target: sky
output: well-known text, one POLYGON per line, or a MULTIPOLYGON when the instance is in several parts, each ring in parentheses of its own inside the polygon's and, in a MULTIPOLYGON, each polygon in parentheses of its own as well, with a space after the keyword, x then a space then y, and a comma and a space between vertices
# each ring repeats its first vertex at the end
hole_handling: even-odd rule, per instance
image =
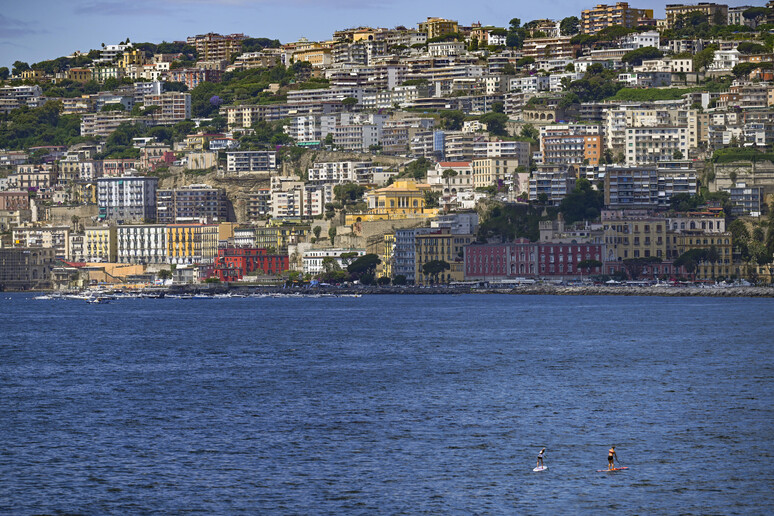
MULTIPOLYGON (((70 54, 77 50, 85 52, 105 44, 115 44, 128 38, 133 42, 153 42, 184 40, 189 36, 211 32, 224 34, 243 33, 251 37, 265 37, 286 42, 295 41, 302 37, 312 40, 328 40, 335 30, 358 26, 391 27, 398 25, 416 28, 417 23, 431 16, 453 19, 464 25, 479 21, 485 25, 507 26, 510 19, 517 17, 524 22, 541 18, 560 19, 567 16, 580 16, 581 10, 592 7, 603 0, 554 0, 531 2, 520 0, 489 0, 485 2, 452 2, 435 0, 0 0, 0 66, 10 66, 16 60, 32 63, 70 54)), ((629 0, 631 7, 654 9, 655 17, 663 17, 665 3, 648 0, 629 0)), ((753 0, 745 2, 729 2, 729 5, 764 5, 766 0, 753 0)), ((616 0, 607 0, 606 4, 614 4, 616 0)))

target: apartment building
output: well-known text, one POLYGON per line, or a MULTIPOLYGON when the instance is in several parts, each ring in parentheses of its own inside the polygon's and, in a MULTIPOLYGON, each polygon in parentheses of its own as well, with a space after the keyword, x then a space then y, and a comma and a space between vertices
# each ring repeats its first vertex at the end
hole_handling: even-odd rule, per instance
POLYGON ((17 227, 13 229, 11 234, 13 247, 32 248, 49 248, 54 250, 54 254, 57 259, 66 260, 70 257, 69 239, 70 231, 70 226, 27 226, 25 227, 17 227))
POLYGON ((581 14, 580 27, 581 33, 586 34, 595 34, 601 30, 613 26, 635 27, 640 24, 640 20, 644 22, 653 19, 653 9, 638 9, 629 6, 628 2, 618 2, 614 5, 598 4, 594 8, 582 10, 581 14))
POLYGON ((165 224, 147 224, 145 225, 119 225, 116 230, 117 250, 117 261, 121 263, 142 264, 162 264, 167 262, 167 245, 166 241, 167 231, 165 224))
POLYGON ((121 177, 105 177, 97 179, 97 200, 99 208, 99 215, 100 220, 135 221, 150 221, 155 219, 156 213, 156 192, 159 178, 151 177, 143 177, 123 176, 121 177))
POLYGON ((247 193, 245 203, 246 201, 247 219, 252 222, 266 219, 271 216, 271 189, 267 188, 260 188, 247 193))
POLYGON ((106 137, 113 133, 122 123, 133 123, 139 121, 138 119, 129 117, 126 113, 111 111, 113 112, 84 113, 81 118, 80 132, 81 136, 97 136, 106 137))
POLYGON ((144 106, 147 108, 151 106, 157 106, 159 110, 151 115, 151 118, 161 125, 173 125, 178 122, 191 118, 192 110, 191 96, 189 93, 173 92, 165 92, 167 93, 144 95, 144 106))
POLYGON ((543 157, 543 164, 567 164, 580 165, 585 164, 598 165, 602 154, 603 144, 602 140, 601 127, 596 125, 566 124, 568 125, 556 125, 544 126, 540 128, 540 140, 543 157))
POLYGON ((193 36, 187 38, 187 43, 195 47, 199 60, 206 61, 225 60, 230 61, 231 57, 241 52, 242 42, 247 38, 243 33, 235 34, 223 35, 215 33, 206 33, 208 34, 193 36))
POLYGON ((464 280, 464 249, 477 239, 474 234, 457 234, 445 228, 433 229, 429 232, 415 235, 415 261, 414 280, 416 285, 426 285, 436 283, 440 284, 464 280), (422 266, 433 261, 442 261, 448 263, 450 268, 436 275, 425 274, 422 266))
POLYGON ((117 261, 117 230, 114 224, 109 226, 86 226, 84 229, 84 254, 86 262, 106 262, 113 263, 117 261))
POLYGON ((603 245, 596 243, 584 243, 574 242, 570 244, 551 242, 532 242, 522 237, 511 243, 499 244, 471 245, 465 248, 465 279, 479 281, 497 281, 521 278, 533 278, 538 277, 555 279, 572 278, 584 275, 601 274, 601 267, 579 268, 581 262, 589 260, 602 261, 603 245))
POLYGON ((575 59, 575 48, 570 42, 571 36, 559 36, 550 38, 539 38, 527 39, 524 43, 522 51, 524 57, 531 57, 536 60, 555 59, 575 59))
POLYGON ((545 195, 545 201, 554 205, 558 205, 564 197, 575 189, 576 177, 571 168, 567 168, 563 165, 540 165, 533 171, 532 176, 529 181, 529 201, 541 201, 545 195))
POLYGON ((696 12, 700 13, 706 17, 707 21, 710 25, 723 25, 727 23, 728 19, 728 5, 705 2, 700 2, 696 4, 667 4, 665 8, 666 18, 666 28, 671 29, 675 27, 677 20, 690 14, 696 12))
POLYGON ((473 173, 473 184, 474 188, 482 188, 494 185, 501 185, 507 180, 512 180, 515 174, 517 174, 519 166, 523 166, 518 159, 498 158, 483 158, 473 160, 471 164, 473 173))
POLYGON ((459 32, 459 26, 457 21, 434 17, 428 17, 426 21, 418 23, 418 28, 420 32, 426 33, 428 40, 440 36, 459 32))
POLYGON ((696 195, 698 186, 696 171, 688 168, 678 168, 661 169, 652 166, 630 166, 624 167, 614 166, 600 167, 600 173, 605 173, 605 204, 610 207, 663 208, 669 207, 672 196, 679 194, 696 195))
POLYGON ((20 86, 0 87, 0 113, 7 113, 23 105, 33 108, 41 106, 45 101, 41 87, 37 85, 31 85, 29 86, 20 86))
POLYGON ((180 265, 193 264, 213 264, 217 255, 218 243, 218 225, 212 224, 171 224, 166 226, 167 259, 168 263, 180 265))
POLYGON ((231 174, 256 173, 268 173, 276 170, 277 166, 276 151, 235 151, 226 153, 227 159, 226 173, 231 174))
POLYGON ((188 221, 197 221, 205 223, 212 223, 225 222, 229 220, 228 200, 224 189, 212 188, 205 184, 195 184, 177 189, 163 189, 157 190, 156 213, 156 221, 160 224, 170 224, 188 221))
POLYGON ((56 184, 58 175, 56 166, 52 164, 25 164, 23 165, 17 165, 14 172, 8 178, 8 185, 10 189, 19 190, 47 190, 51 188, 56 184))
POLYGON ((689 130, 685 127, 645 127, 626 128, 625 149, 626 163, 631 165, 645 163, 652 163, 680 159, 689 155, 689 130))
POLYGON ((604 261, 609 262, 622 261, 627 259, 653 257, 667 259, 667 229, 668 223, 665 219, 649 216, 646 210, 603 210, 602 220, 606 253, 604 261))

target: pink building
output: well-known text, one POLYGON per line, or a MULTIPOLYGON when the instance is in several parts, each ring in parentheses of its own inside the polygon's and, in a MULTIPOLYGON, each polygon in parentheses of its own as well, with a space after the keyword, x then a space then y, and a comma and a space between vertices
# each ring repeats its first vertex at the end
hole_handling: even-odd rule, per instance
POLYGON ((578 265, 581 261, 590 260, 602 261, 602 244, 576 243, 571 244, 531 242, 522 238, 511 243, 501 244, 472 245, 465 248, 465 280, 493 280, 537 277, 561 279, 602 273, 602 266, 579 270, 578 265))

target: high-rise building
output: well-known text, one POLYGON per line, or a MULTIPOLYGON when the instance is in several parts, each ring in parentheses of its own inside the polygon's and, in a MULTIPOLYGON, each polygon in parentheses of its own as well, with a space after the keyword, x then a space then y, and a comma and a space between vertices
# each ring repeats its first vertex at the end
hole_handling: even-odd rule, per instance
POLYGON ((212 223, 217 222, 225 222, 229 220, 228 203, 225 190, 210 187, 204 184, 195 184, 179 189, 166 189, 157 191, 157 198, 156 221, 161 224, 169 224, 186 221, 196 221, 212 223))
POLYGON ((121 177, 105 177, 97 179, 97 198, 99 209, 99 220, 133 221, 137 222, 154 220, 156 216, 156 191, 158 183, 158 178, 152 177, 140 177, 125 176, 121 177))
POLYGON ((614 5, 598 4, 595 8, 583 10, 581 14, 580 28, 582 33, 587 34, 595 34, 601 30, 611 26, 619 25, 626 27, 634 27, 638 25, 640 20, 649 20, 653 18, 653 9, 640 9, 629 7, 628 2, 619 2, 614 5))

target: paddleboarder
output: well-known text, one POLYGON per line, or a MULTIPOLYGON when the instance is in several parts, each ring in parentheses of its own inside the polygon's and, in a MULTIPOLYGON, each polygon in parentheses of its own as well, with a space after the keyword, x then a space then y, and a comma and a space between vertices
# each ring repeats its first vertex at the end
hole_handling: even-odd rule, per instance
POLYGON ((608 470, 610 470, 614 469, 614 459, 618 460, 617 459, 617 456, 615 451, 615 447, 614 445, 609 449, 608 454, 608 470))
POLYGON ((541 449, 537 457, 537 463, 536 467, 543 467, 543 456, 546 449, 545 447, 541 449))

